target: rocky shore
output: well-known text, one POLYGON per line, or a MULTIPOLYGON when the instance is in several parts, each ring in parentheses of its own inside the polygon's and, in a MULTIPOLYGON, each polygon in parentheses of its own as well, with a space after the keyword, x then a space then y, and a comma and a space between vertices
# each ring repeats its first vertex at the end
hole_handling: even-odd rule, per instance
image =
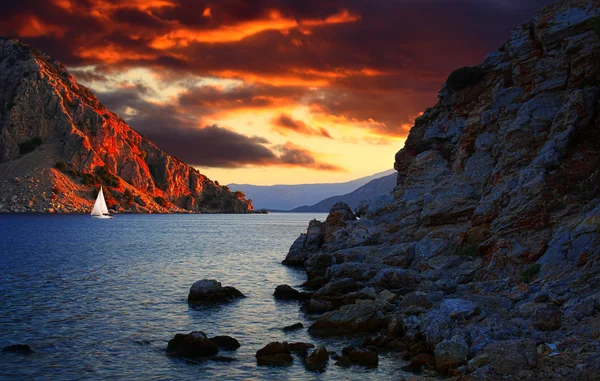
POLYGON ((439 94, 439 102, 417 119, 404 147, 395 157, 399 183, 391 195, 363 203, 354 211, 341 202, 333 206, 325 222, 311 221, 306 232, 295 241, 283 263, 305 269, 307 277, 304 288, 311 292, 302 309, 317 315, 308 332, 316 336, 349 335, 361 336, 363 352, 399 351, 407 362, 404 370, 430 377, 454 377, 461 380, 599 380, 600 360, 600 136, 600 60, 600 5, 589 1, 565 0, 542 9, 531 22, 513 30, 507 43, 487 56, 481 65, 453 72, 439 94))

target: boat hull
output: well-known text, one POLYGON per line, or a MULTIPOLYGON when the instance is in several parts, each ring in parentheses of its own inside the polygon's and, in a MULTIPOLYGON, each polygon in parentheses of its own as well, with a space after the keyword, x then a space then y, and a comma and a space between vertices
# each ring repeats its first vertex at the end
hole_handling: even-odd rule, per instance
POLYGON ((92 215, 93 218, 104 219, 110 219, 114 218, 112 216, 102 215, 98 216, 96 215, 92 215))

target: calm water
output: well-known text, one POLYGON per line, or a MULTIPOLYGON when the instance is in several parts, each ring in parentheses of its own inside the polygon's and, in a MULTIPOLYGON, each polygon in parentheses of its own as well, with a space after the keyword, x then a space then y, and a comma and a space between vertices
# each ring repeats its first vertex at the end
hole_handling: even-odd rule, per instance
POLYGON ((305 370, 300 359, 295 359, 292 366, 283 368, 256 366, 254 353, 271 341, 303 341, 326 344, 329 350, 340 351, 350 340, 322 340, 309 336, 305 330, 289 333, 281 332, 281 327, 301 321, 307 327, 311 323, 299 310, 297 302, 276 302, 271 295, 277 284, 299 285, 306 279, 301 271, 286 268, 280 264, 293 241, 312 218, 324 219, 324 215, 302 214, 270 214, 266 215, 119 215, 112 220, 98 220, 82 215, 0 215, 0 347, 17 343, 28 343, 36 353, 28 356, 0 353, 0 379, 40 380, 117 379, 157 380, 218 379, 232 380, 259 379, 279 380, 342 379, 397 379, 403 376, 396 355, 382 356, 379 369, 339 368, 331 362, 325 374, 316 375, 305 370), (236 357, 237 361, 232 363, 201 362, 197 363, 166 357, 166 344, 177 332, 186 333, 198 329, 210 335, 232 335, 243 345, 236 352, 221 351, 220 355, 236 357), (205 278, 214 278, 243 292, 248 297, 232 304, 195 310, 188 307, 186 297, 192 282, 205 278))

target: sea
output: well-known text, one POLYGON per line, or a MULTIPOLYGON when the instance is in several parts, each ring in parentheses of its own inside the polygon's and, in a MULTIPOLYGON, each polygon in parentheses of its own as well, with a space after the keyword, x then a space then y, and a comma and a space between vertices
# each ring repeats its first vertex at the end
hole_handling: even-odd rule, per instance
POLYGON ((398 380, 407 375, 399 369, 405 364, 397 353, 381 354, 378 368, 370 369, 358 366, 340 368, 331 358, 324 373, 309 372, 297 356, 291 366, 257 366, 255 352, 272 341, 309 342, 339 353, 344 346, 360 344, 360 338, 324 339, 310 336, 307 330, 314 318, 301 312, 299 302, 280 302, 273 298, 274 289, 278 284, 301 285, 305 279, 305 272, 281 265, 292 243, 314 218, 324 220, 325 214, 272 213, 267 215, 213 215, 191 214, 156 215, 116 215, 114 219, 95 219, 85 215, 0 214, 0 348, 13 344, 27 344, 35 351, 29 355, 0 352, 0 380, 356 380, 398 380), (176 333, 186 333, 203 330, 208 336, 227 335, 235 337, 242 345, 237 351, 221 351, 219 355, 233 357, 233 362, 194 361, 166 356, 166 346, 176 333), (247 297, 228 304, 194 309, 188 306, 187 297, 191 285, 199 279, 215 279, 244 293, 247 297), (306 328, 290 333, 282 332, 282 327, 302 322, 306 328))

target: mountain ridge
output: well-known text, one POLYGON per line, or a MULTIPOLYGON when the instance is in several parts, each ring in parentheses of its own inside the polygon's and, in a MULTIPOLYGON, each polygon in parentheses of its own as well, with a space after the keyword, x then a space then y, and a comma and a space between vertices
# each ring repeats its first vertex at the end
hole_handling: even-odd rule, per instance
POLYGON ((252 204, 238 194, 231 193, 172 155, 168 154, 127 125, 123 120, 103 106, 89 89, 79 84, 63 65, 36 49, 14 39, 2 38, 0 42, 0 182, 0 211, 57 212, 84 212, 89 210, 99 185, 105 185, 109 206, 114 210, 137 212, 162 212, 245 213, 253 210, 252 204))

